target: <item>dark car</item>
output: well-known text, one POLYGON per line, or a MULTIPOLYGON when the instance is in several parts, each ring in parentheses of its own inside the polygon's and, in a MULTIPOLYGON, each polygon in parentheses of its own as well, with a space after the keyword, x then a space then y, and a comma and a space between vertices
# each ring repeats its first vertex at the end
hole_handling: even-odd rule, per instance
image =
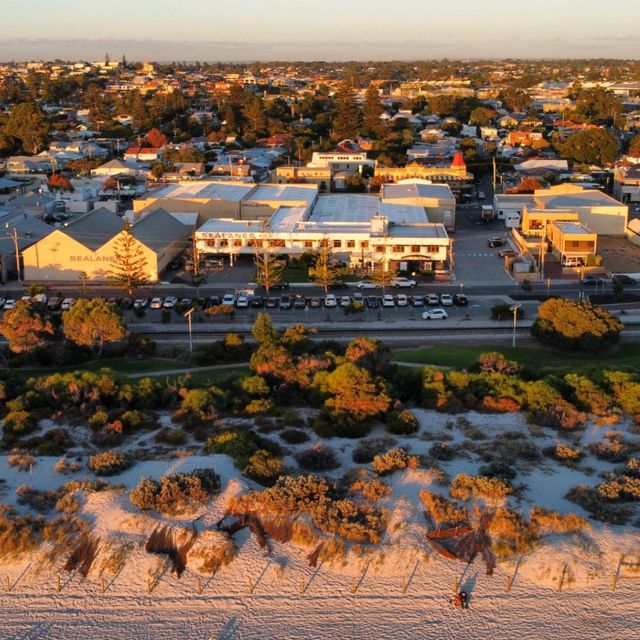
POLYGON ((134 301, 130 298, 124 298, 121 302, 119 307, 123 310, 128 310, 132 308, 134 301))
POLYGON ((266 307, 269 308, 276 308, 278 307, 279 299, 275 297, 268 297, 266 300, 266 307))
POLYGON ((194 301, 195 307, 199 309, 205 309, 206 307, 206 298, 202 297, 197 297, 194 301))
POLYGON ((498 257, 503 258, 513 258, 518 256, 517 252, 510 249, 506 249, 499 252, 498 253, 498 257))
POLYGON ((283 309, 290 309, 292 306, 292 300, 290 296, 286 295, 285 295, 280 298, 280 308, 283 309))
POLYGON ((339 290, 346 289, 348 288, 348 284, 343 281, 337 281, 330 284, 329 283, 328 289, 331 290, 339 290))
POLYGON ((285 290, 289 289, 289 285, 290 286, 288 282, 279 282, 270 286, 271 290, 285 290))
POLYGON ((596 286, 600 284, 604 285, 605 284, 605 280, 603 278, 599 278, 595 276, 589 275, 591 276, 585 276, 582 281, 583 285, 588 286, 596 286))
POLYGON ((258 295, 251 297, 250 303, 251 307, 258 308, 259 308, 263 307, 265 302, 263 297, 259 295, 258 295))
POLYGON ((634 284, 636 283, 635 279, 625 274, 614 274, 611 279, 614 284, 634 284))
POLYGON ((380 307, 380 302, 378 297, 374 296, 368 296, 366 299, 366 304, 367 308, 371 308, 371 309, 380 307))
POLYGON ((455 305, 460 306, 467 306, 468 304, 468 299, 466 295, 464 294, 455 294, 453 297, 453 301, 455 305))
POLYGON ((313 308, 320 308, 322 305, 322 299, 319 297, 311 297, 309 301, 309 306, 313 308))
POLYGON ((294 308, 299 309, 305 309, 306 307, 306 300, 304 296, 300 294, 296 294, 294 297, 294 308))
POLYGON ((221 303, 221 298, 218 296, 212 296, 208 298, 207 303, 207 307, 219 306, 221 303))
POLYGON ((488 240, 488 247, 491 248, 501 247, 506 246, 507 243, 505 239, 495 237, 497 238, 492 238, 488 240))

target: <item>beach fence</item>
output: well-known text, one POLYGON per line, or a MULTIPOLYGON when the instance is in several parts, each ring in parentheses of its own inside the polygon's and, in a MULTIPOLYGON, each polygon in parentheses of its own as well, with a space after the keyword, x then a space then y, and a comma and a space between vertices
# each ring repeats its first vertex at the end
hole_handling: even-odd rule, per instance
POLYGON ((617 567, 612 580, 612 589, 615 593, 619 580, 640 580, 640 563, 636 560, 632 562, 626 560, 625 554, 621 554, 617 567), (624 574, 625 569, 633 571, 635 572, 632 574, 624 574))

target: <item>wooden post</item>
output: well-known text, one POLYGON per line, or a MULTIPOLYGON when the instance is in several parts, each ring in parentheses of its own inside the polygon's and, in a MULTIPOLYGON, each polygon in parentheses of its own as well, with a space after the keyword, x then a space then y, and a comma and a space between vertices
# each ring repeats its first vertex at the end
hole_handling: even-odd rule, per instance
POLYGON ((356 593, 357 589, 357 579, 354 577, 352 581, 351 593, 356 593))
POLYGON ((301 592, 303 595, 306 591, 307 585, 305 580, 304 577, 301 581, 301 592))
POLYGON ((615 593, 617 586, 617 582, 619 577, 620 571, 620 569, 623 563, 624 559, 624 554, 621 554, 616 571, 613 578, 612 587, 612 589, 615 593))
POLYGON ((6 576, 6 591, 9 592, 11 591, 10 579, 9 576, 6 576))
POLYGON ((454 594, 458 593, 459 583, 459 579, 457 576, 454 580, 454 594))
POLYGON ((201 579, 199 577, 198 582, 198 593, 201 595, 204 589, 204 586, 201 579))
POLYGON ((152 591, 152 579, 153 578, 149 577, 147 579, 147 592, 149 595, 152 591))
POLYGON ((250 594, 252 594, 254 589, 254 585, 252 583, 251 578, 248 578, 248 590, 250 594))
POLYGON ((404 595, 407 591, 408 585, 407 579, 404 575, 403 577, 402 592, 404 595))
POLYGON ((510 593, 512 583, 512 579, 511 576, 507 576, 506 581, 506 592, 509 593, 510 593))
POLYGON ((563 569, 559 582, 558 591, 561 592, 563 586, 564 580, 566 573, 567 568, 567 564, 565 563, 563 567, 563 569))
POLYGON ((57 592, 60 593, 62 589, 61 580, 60 576, 58 573, 57 580, 57 592))
POLYGON ((101 577, 101 592, 104 593, 105 593, 106 589, 106 581, 104 577, 102 575, 101 577))

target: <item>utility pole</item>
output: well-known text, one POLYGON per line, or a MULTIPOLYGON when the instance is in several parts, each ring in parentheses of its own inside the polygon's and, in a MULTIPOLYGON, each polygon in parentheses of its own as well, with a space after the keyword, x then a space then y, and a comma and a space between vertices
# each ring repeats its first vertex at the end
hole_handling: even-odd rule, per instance
POLYGON ((22 287, 21 269, 20 260, 20 254, 18 240, 18 233, 15 225, 12 229, 11 234, 14 244, 16 260, 18 286, 22 287))
POLYGON ((493 184, 493 189, 495 195, 496 185, 496 179, 497 173, 496 160, 495 155, 492 160, 493 174, 493 180, 492 178, 493 184))
POLYGON ((518 310, 522 305, 521 304, 517 304, 510 307, 510 309, 513 313, 513 326, 512 343, 512 347, 516 347, 516 330, 518 310))
POLYGON ((191 356, 193 352, 192 343, 192 316, 194 309, 193 307, 187 311, 184 315, 185 318, 186 316, 188 320, 189 342, 189 350, 191 356))

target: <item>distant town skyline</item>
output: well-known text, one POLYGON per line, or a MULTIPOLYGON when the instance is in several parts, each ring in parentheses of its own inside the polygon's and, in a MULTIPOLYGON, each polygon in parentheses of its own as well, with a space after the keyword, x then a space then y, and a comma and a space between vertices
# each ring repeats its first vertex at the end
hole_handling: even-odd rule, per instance
POLYGON ((451 4, 414 0, 392 3, 380 0, 325 1, 306 5, 288 0, 240 0, 224 3, 195 0, 112 0, 106 5, 98 0, 3 0, 4 37, 0 42, 0 60, 71 59, 101 60, 108 52, 112 59, 175 61, 363 60, 457 58, 631 58, 638 55, 634 25, 640 24, 640 4, 635 0, 618 0, 613 6, 596 0, 540 0, 530 9, 514 10, 513 2, 502 0, 458 0, 453 11, 451 4))

